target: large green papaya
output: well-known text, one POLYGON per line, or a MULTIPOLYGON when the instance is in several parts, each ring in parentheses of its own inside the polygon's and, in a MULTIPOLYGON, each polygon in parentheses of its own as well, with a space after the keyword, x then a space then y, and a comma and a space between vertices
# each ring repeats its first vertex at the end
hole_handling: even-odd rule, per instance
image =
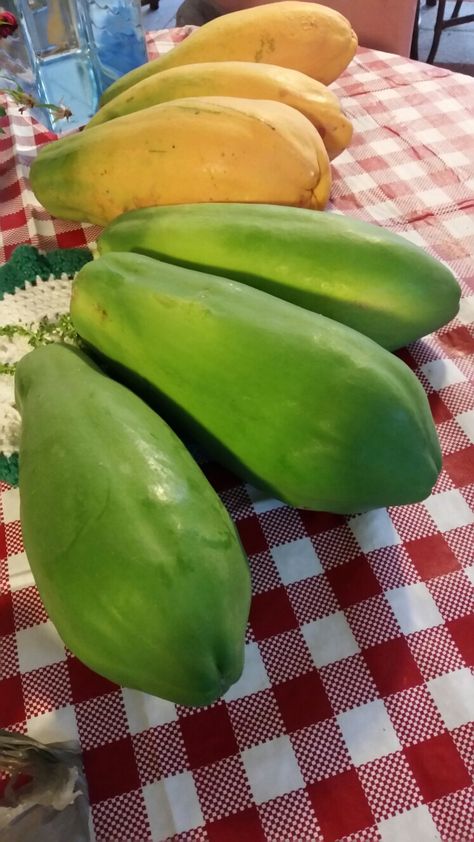
POLYGON ((134 251, 176 264, 227 277, 254 286, 306 308, 344 323, 365 334, 389 350, 399 348, 433 331, 453 319, 459 308, 460 288, 450 269, 425 251, 404 238, 381 227, 346 216, 277 205, 204 203, 200 204, 146 208, 130 211, 112 221, 99 237, 97 245, 101 255, 111 251, 134 251))
POLYGON ((246 285, 158 261, 143 255, 110 253, 88 264, 79 272, 73 286, 71 317, 81 337, 100 353, 158 390, 158 405, 166 418, 178 423, 219 460, 240 475, 292 505, 347 514, 382 506, 416 502, 428 496, 440 470, 441 460, 439 444, 425 392, 414 374, 401 360, 351 328, 246 285))
POLYGON ((16 398, 22 418, 20 457, 21 522, 27 556, 45 607, 67 646, 91 668, 117 683, 187 705, 204 705, 217 699, 240 675, 243 663, 244 640, 250 601, 250 581, 247 561, 234 527, 222 503, 183 444, 161 418, 128 389, 109 378, 82 353, 66 345, 53 344, 36 349, 21 360, 16 371, 16 398))

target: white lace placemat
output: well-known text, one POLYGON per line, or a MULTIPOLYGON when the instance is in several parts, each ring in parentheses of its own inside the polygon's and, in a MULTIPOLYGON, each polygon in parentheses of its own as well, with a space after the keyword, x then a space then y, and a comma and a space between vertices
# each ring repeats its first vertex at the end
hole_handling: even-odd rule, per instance
POLYGON ((4 293, 0 301, 0 479, 15 485, 18 478, 18 455, 21 420, 15 404, 14 376, 16 365, 21 358, 39 345, 54 341, 75 341, 75 333, 69 318, 69 311, 72 283, 75 274, 62 273, 56 277, 52 274, 47 280, 37 275, 34 281, 22 281, 19 276, 18 285, 12 291, 4 293))

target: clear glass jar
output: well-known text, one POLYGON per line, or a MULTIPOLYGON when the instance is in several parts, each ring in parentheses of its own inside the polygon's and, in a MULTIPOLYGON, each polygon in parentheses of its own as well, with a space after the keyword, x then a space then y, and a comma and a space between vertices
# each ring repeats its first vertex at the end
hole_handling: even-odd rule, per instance
MULTIPOLYGON (((147 60, 144 30, 142 24, 140 0, 0 0, 1 8, 14 14, 19 24, 18 30, 8 37, 0 39, 0 72, 14 79, 21 87, 40 101, 67 107, 73 113, 69 119, 54 120, 54 112, 43 109, 34 111, 35 116, 57 133, 84 125, 96 110, 100 95, 114 80, 147 60)), ((2 78, 0 87, 7 87, 2 78)))

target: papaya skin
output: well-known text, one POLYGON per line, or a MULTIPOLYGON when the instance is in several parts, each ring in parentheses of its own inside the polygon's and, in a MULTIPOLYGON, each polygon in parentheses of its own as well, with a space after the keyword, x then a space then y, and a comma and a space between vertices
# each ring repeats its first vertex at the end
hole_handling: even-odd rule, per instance
POLYGON ((242 673, 245 633, 250 602, 250 579, 247 561, 235 529, 223 505, 180 440, 156 414, 134 394, 105 375, 82 353, 66 345, 53 344, 35 349, 18 363, 16 375, 16 399, 22 416, 20 485, 21 519, 26 553, 44 605, 67 647, 90 668, 117 683, 187 705, 206 705, 217 699, 242 673))
POLYGON ((304 209, 264 205, 216 204, 150 208, 123 214, 102 231, 96 244, 100 254, 116 251, 128 251, 145 254, 163 261, 226 277, 245 283, 341 322, 361 332, 389 350, 397 349, 439 328, 451 320, 458 313, 461 291, 458 282, 448 267, 408 240, 379 226, 335 213, 316 213, 304 209))
POLYGON ((31 186, 38 200, 52 216, 104 225, 127 210, 154 205, 220 201, 265 202, 323 208, 328 202, 331 185, 330 163, 321 137, 310 121, 295 109, 280 102, 232 97, 190 97, 164 103, 124 116, 82 132, 46 144, 41 148, 30 169, 31 186))
POLYGON ((205 451, 243 478, 290 505, 344 514, 422 500, 429 495, 442 466, 440 449, 426 394, 413 372, 396 357, 351 328, 237 282, 163 263, 143 255, 110 253, 93 261, 80 270, 73 285, 71 316, 79 335, 94 349, 155 388, 160 410, 169 421, 180 423, 205 451))
POLYGON ((131 71, 112 83, 103 94, 100 101, 101 106, 143 79, 168 68, 180 65, 212 61, 248 61, 258 63, 269 63, 298 70, 327 85, 339 77, 354 57, 358 44, 357 37, 347 19, 337 11, 316 3, 293 0, 284 0, 225 14, 208 22, 197 29, 166 54, 131 71))
POLYGON ((104 122, 169 100, 192 96, 232 96, 256 99, 274 99, 297 109, 312 122, 322 138, 331 161, 350 144, 352 136, 352 125, 342 112, 338 98, 327 86, 298 71, 273 65, 239 61, 221 61, 179 66, 168 69, 142 80, 116 97, 97 111, 85 128, 89 129, 104 122))

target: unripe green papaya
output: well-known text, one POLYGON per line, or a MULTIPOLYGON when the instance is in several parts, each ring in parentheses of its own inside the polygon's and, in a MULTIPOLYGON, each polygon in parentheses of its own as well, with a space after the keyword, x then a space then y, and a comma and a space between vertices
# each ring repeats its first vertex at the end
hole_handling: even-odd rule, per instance
POLYGON ((158 389, 158 405, 167 418, 182 425, 210 453, 241 476, 291 505, 347 514, 378 507, 420 501, 430 494, 442 464, 439 444, 425 392, 414 374, 401 360, 351 328, 246 285, 158 261, 143 255, 110 253, 88 264, 78 273, 73 288, 71 315, 77 331, 93 348, 158 389))
POLYGON ((22 418, 20 453, 21 522, 26 553, 44 605, 67 647, 88 666, 114 682, 187 705, 205 705, 215 700, 239 677, 243 664, 244 640, 250 601, 250 581, 247 561, 233 524, 220 500, 178 437, 141 399, 98 369, 87 356, 69 346, 53 344, 35 349, 19 362, 16 373, 16 399, 22 418))
POLYGON ((346 324, 363 333, 389 350, 399 348, 439 328, 455 316, 459 308, 460 288, 450 269, 425 251, 402 237, 381 227, 346 216, 285 206, 235 203, 202 204, 154 207, 130 211, 115 219, 99 236, 97 247, 101 255, 111 251, 134 251, 176 264, 227 277, 253 286, 346 324))

